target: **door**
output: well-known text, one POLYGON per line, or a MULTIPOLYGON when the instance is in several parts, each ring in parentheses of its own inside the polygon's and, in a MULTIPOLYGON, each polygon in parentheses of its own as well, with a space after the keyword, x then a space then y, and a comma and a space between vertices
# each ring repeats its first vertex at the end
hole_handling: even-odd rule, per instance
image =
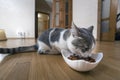
POLYGON ((56 27, 69 28, 71 27, 72 17, 72 0, 53 0, 53 4, 52 7, 53 5, 52 10, 52 27, 56 27))
POLYGON ((101 40, 104 41, 114 41, 115 39, 116 25, 116 21, 117 9, 118 5, 117 7, 118 3, 117 5, 118 1, 119 0, 102 0, 102 5, 101 20, 101 29, 100 33, 101 31, 100 35, 101 33, 100 37, 101 35, 101 40))
POLYGON ((35 24, 36 22, 35 27, 35 38, 36 38, 40 35, 46 30, 49 28, 49 23, 50 19, 49 18, 49 14, 41 12, 36 12, 36 17, 35 24))

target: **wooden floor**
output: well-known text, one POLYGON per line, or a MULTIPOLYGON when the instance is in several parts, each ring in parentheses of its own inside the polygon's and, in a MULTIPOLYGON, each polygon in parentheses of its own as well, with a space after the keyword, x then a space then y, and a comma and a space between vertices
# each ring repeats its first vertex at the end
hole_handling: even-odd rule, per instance
MULTIPOLYGON (((0 63, 0 80, 120 80, 120 42, 97 42, 97 44, 95 50, 92 52, 96 53, 98 52, 102 52, 104 53, 104 57, 98 66, 94 69, 88 72, 78 72, 70 68, 64 61, 61 55, 40 55, 35 52, 25 53, 13 55, 6 57, 2 63, 0 63)), ((22 40, 18 39, 11 39, 9 40, 0 42, 0 47, 14 47, 22 45, 31 45, 35 43, 35 40, 33 39, 22 40)))

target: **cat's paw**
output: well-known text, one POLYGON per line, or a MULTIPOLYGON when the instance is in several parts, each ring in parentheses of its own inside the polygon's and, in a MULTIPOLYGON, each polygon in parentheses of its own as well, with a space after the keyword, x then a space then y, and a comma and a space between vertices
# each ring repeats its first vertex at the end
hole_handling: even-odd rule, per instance
POLYGON ((47 50, 38 50, 37 53, 42 54, 48 54, 49 51, 47 50))

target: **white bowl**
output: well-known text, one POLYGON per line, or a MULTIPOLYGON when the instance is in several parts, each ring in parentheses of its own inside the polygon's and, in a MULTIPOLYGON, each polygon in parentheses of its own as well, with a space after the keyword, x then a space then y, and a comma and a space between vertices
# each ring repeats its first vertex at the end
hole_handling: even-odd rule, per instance
POLYGON ((102 59, 103 57, 103 53, 92 54, 91 57, 95 59, 95 62, 90 62, 83 60, 72 60, 68 59, 69 56, 73 54, 74 53, 69 52, 71 51, 65 50, 61 50, 62 55, 65 61, 69 66, 75 70, 80 71, 89 71, 95 68, 102 59))

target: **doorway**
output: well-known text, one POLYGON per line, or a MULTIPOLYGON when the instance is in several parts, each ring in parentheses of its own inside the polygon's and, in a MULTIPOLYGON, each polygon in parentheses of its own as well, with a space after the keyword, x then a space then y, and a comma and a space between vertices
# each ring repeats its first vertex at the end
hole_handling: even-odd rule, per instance
POLYGON ((116 14, 117 15, 118 1, 119 0, 101 0, 101 20, 100 24, 101 22, 100 33, 100 40, 105 41, 115 41, 115 37, 116 27, 116 16, 117 18, 116 14))
POLYGON ((50 22, 49 15, 48 13, 38 12, 36 12, 36 13, 35 17, 36 15, 35 22, 35 37, 36 39, 39 35, 43 34, 41 33, 43 32, 50 27, 49 22, 50 22))

